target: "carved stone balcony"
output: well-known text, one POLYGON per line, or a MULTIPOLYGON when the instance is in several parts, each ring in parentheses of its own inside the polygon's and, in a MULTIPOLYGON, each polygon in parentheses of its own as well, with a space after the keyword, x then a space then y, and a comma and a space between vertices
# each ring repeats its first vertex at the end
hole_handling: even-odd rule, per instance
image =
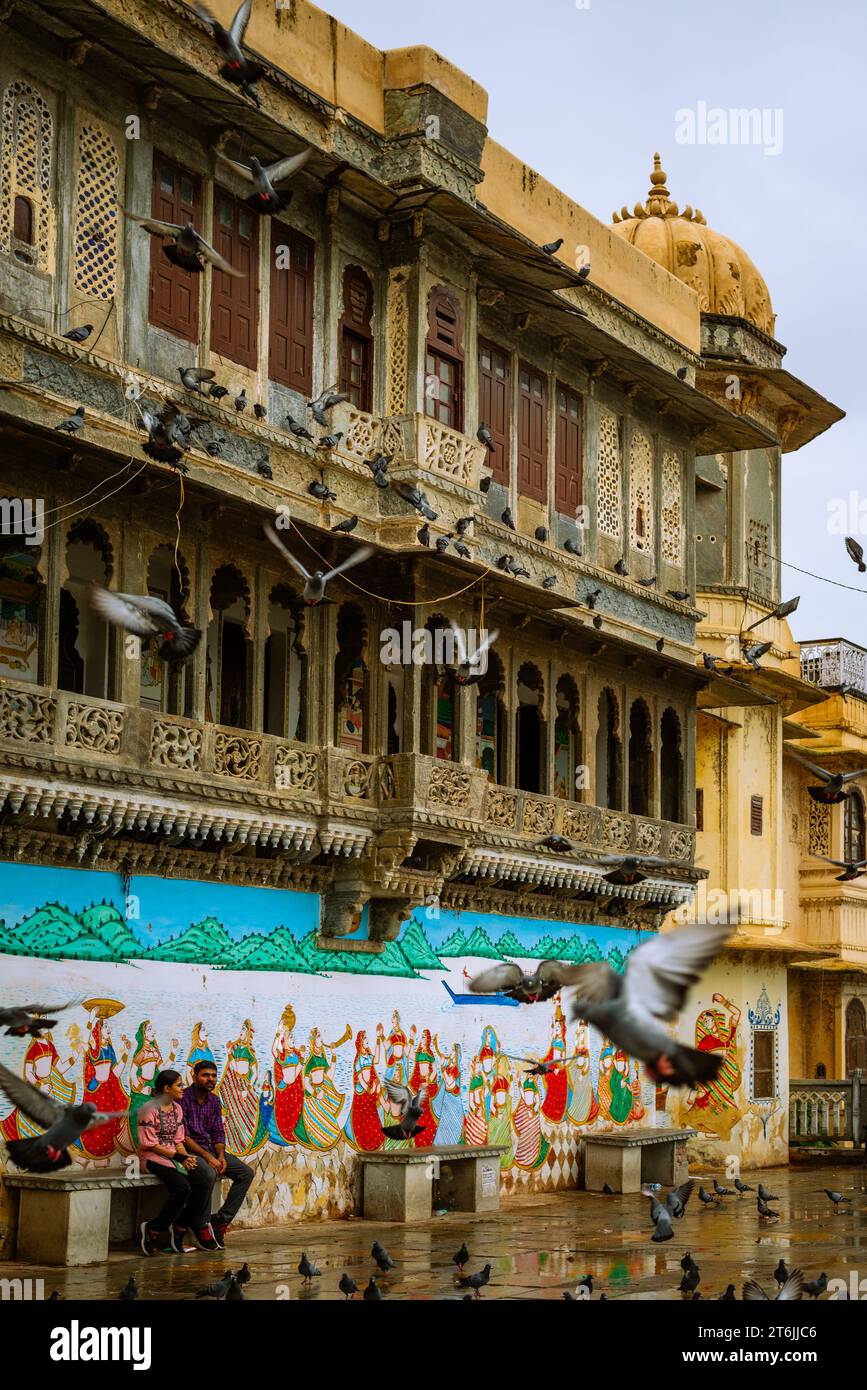
POLYGON ((474 438, 449 428, 423 414, 378 417, 344 403, 334 411, 334 419, 345 433, 337 453, 367 463, 377 452, 394 456, 393 471, 401 467, 414 467, 466 488, 478 490, 482 465, 486 455, 485 446, 474 438))
POLYGON ((867 650, 851 642, 835 639, 823 639, 802 645, 800 651, 801 670, 802 678, 824 688, 850 687, 861 694, 867 695, 867 650))

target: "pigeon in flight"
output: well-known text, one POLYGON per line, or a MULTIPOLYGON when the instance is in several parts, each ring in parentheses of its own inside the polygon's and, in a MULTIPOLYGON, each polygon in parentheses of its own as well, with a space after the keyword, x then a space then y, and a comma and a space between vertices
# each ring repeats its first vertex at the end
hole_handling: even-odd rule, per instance
POLYGON ((216 375, 214 371, 199 367, 186 367, 177 369, 182 384, 187 390, 206 395, 203 383, 213 381, 216 375))
POLYGON ((225 60, 219 74, 228 82, 239 87, 259 107, 255 84, 264 74, 265 70, 262 64, 250 60, 241 48, 252 9, 252 0, 243 0, 236 13, 227 31, 204 4, 196 3, 191 6, 195 12, 208 26, 225 60))
POLYGON ((508 1058, 522 1063, 525 1067, 525 1075, 545 1077, 559 1066, 564 1066, 569 1062, 576 1060, 577 1054, 552 1061, 542 1061, 513 1054, 504 1053, 508 1058))
POLYGON ((499 635, 498 630, 489 631, 484 640, 477 648, 472 655, 468 655, 463 633, 453 620, 450 625, 453 633, 459 659, 457 665, 448 668, 457 684, 461 686, 468 686, 478 683, 483 677, 487 668, 487 653, 499 635))
POLYGON ((0 1088, 16 1108, 35 1124, 43 1127, 44 1132, 38 1136, 6 1141, 7 1155, 18 1167, 31 1172, 51 1172, 71 1166, 72 1161, 68 1150, 85 1132, 97 1129, 114 1119, 126 1118, 128 1111, 102 1112, 90 1101, 76 1105, 60 1103, 0 1063, 0 1088))
POLYGON ((652 865, 667 866, 670 861, 651 856, 636 857, 600 856, 597 862, 601 864, 611 863, 618 866, 602 876, 604 881, 619 886, 632 886, 645 882, 648 876, 642 872, 642 867, 652 865))
POLYGON ((672 1216, 676 1219, 682 1219, 685 1213, 686 1207, 694 1189, 695 1182, 691 1179, 677 1187, 670 1189, 666 1196, 666 1206, 672 1216))
POLYGON ((823 855, 812 856, 821 859, 843 870, 841 874, 835 876, 837 882, 851 882, 864 875, 867 870, 867 859, 855 861, 838 861, 823 855))
POLYGON ((571 1017, 593 1023, 601 1033, 632 1056, 644 1062, 653 1081, 678 1087, 715 1078, 722 1063, 721 1057, 689 1047, 670 1038, 664 1026, 675 1018, 684 1006, 688 991, 723 947, 729 934, 729 926, 701 924, 662 933, 639 945, 630 955, 622 976, 603 961, 577 966, 578 978, 572 1000, 571 1017))
POLYGON ((84 996, 80 996, 60 1005, 29 1004, 4 1008, 0 1008, 0 1027, 5 1026, 5 1036, 30 1036, 36 1038, 41 1036, 42 1031, 54 1028, 58 1022, 57 1018, 51 1016, 83 1003, 84 996))
POLYGON ((169 261, 184 270, 194 273, 202 273, 207 263, 233 278, 245 278, 245 273, 232 267, 189 222, 185 225, 160 221, 154 218, 138 216, 123 208, 125 215, 153 236, 162 238, 165 243, 162 248, 163 253, 169 261))
POLYGON ((305 1284, 311 1284, 314 1277, 321 1277, 321 1270, 312 1263, 307 1257, 306 1252, 303 1252, 297 1268, 302 1277, 305 1284))
POLYGON ((538 842, 538 847, 547 849, 553 853, 562 854, 566 854, 573 853, 575 848, 571 841, 565 837, 560 835, 552 834, 538 842))
POLYGON ((492 1267, 488 1262, 479 1272, 468 1275, 460 1275, 458 1279, 458 1283, 460 1287, 471 1288, 474 1290, 474 1297, 479 1298, 481 1289, 489 1283, 492 1267))
POLYGON ((827 1189, 822 1189, 833 1204, 835 1215, 840 1209, 842 1204, 847 1203, 851 1203, 851 1199, 838 1191, 827 1189))
POLYGON ((64 420, 54 427, 55 431, 68 433, 72 435, 78 432, 83 426, 85 418, 85 406, 79 405, 73 415, 64 420))
POLYGON ((805 768, 819 778, 824 785, 818 786, 808 786, 807 792, 814 801, 827 805, 836 804, 845 800, 851 795, 851 791, 844 790, 847 784, 867 774, 867 768, 843 773, 832 773, 798 755, 795 760, 805 768))
POLYGON ((329 411, 336 405, 349 399, 348 395, 339 391, 336 383, 321 392, 319 396, 308 402, 308 408, 313 414, 315 421, 323 428, 328 428, 328 422, 325 416, 325 412, 329 411))
POLYGON ((756 671, 760 670, 760 659, 770 651, 773 644, 770 640, 766 642, 751 644, 743 648, 742 653, 743 660, 753 667, 756 671))
POLYGON ((371 469, 373 477, 374 485, 381 490, 386 490, 389 486, 389 481, 387 475, 387 471, 388 465, 392 462, 393 456, 387 456, 380 453, 371 461, 368 461, 368 465, 371 469))
POLYGON ((651 1219, 654 1226, 654 1230, 650 1240, 654 1243, 663 1243, 673 1238, 674 1232, 672 1221, 672 1216, 668 1209, 664 1206, 651 1194, 646 1194, 651 1196, 651 1219))
POLYGON ((317 570, 311 575, 289 551, 280 539, 273 527, 267 525, 263 527, 266 536, 296 571, 305 581, 303 596, 306 606, 316 606, 323 601, 327 584, 331 579, 364 561, 373 553, 373 547, 365 546, 358 549, 341 564, 326 572, 317 570))
POLYGON ((422 1127, 416 1122, 421 1118, 423 1107, 427 1098, 427 1087, 421 1086, 415 1095, 406 1087, 387 1080, 386 1087, 390 1099, 396 1104, 401 1104, 401 1112, 398 1123, 382 1127, 384 1135, 399 1140, 414 1138, 420 1132, 422 1127))
POLYGON ((358 1286, 355 1280, 345 1271, 342 1274, 338 1285, 340 1292, 344 1294, 345 1299, 348 1299, 358 1292, 358 1286))
POLYGON ((183 625, 167 602, 151 595, 133 595, 115 592, 93 583, 90 590, 90 606, 106 622, 147 640, 155 637, 159 641, 158 654, 163 661, 178 664, 186 662, 193 654, 201 638, 201 630, 183 625))
POLYGON ((585 967, 567 965, 559 961, 545 960, 540 963, 532 974, 526 974, 516 963, 504 963, 485 970, 471 980, 469 986, 470 991, 477 994, 503 994, 521 1003, 530 1004, 549 1000, 564 987, 578 982, 585 967))
POLYGON ((853 538, 847 536, 845 539, 845 547, 850 558, 857 566, 860 573, 867 571, 867 565, 864 561, 864 553, 862 545, 853 538))
POLYGON ((702 662, 704 668, 715 673, 719 671, 726 676, 730 676, 733 671, 733 666, 721 666, 722 658, 710 654, 706 652, 702 652, 702 662))
MULTIPOLYGON (((773 1301, 790 1301, 802 1299, 805 1286, 803 1273, 799 1270, 793 1270, 791 1275, 787 1275, 773 1301)), ((755 1280, 749 1280, 744 1283, 742 1293, 743 1301, 770 1301, 769 1296, 755 1280)))
POLYGON ((389 1271, 395 1267, 395 1262, 388 1252, 378 1241, 374 1241, 371 1250, 371 1255, 378 1267, 381 1274, 387 1275, 389 1271))
POLYGON ((76 343, 84 342, 91 334, 93 330, 93 325, 89 324, 84 324, 70 330, 62 335, 66 339, 76 343))
POLYGON ((297 155, 287 157, 265 166, 255 157, 251 157, 249 165, 242 164, 217 151, 219 158, 247 182, 253 184, 254 192, 244 200, 246 206, 258 213, 266 216, 283 211, 293 199, 293 192, 278 191, 277 185, 290 179, 307 163, 313 152, 312 147, 308 147, 297 155))
POLYGON ((142 410, 141 425, 148 433, 148 441, 142 445, 143 452, 150 458, 170 465, 182 473, 188 472, 182 461, 182 456, 190 448, 192 431, 202 425, 209 423, 206 418, 187 415, 180 406, 171 401, 165 401, 155 416, 148 410, 142 410))

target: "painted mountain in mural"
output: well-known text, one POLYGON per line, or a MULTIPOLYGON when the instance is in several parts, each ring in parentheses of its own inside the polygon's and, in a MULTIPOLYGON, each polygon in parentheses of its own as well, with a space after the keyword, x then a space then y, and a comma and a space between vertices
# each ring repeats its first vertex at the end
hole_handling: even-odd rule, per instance
POLYGON ((13 944, 8 948, 12 953, 32 956, 95 961, 119 961, 142 955, 142 948, 117 912, 107 930, 86 923, 60 904, 50 902, 19 923, 13 934, 13 944))
POLYGON ((143 953, 144 958, 156 960, 196 964, 222 964, 223 958, 231 953, 234 944, 228 932, 214 917, 205 917, 201 922, 192 924, 176 937, 160 944, 143 953))
POLYGON ((232 945, 219 961, 221 968, 236 970, 289 971, 306 974, 316 973, 298 947, 292 934, 287 928, 279 927, 268 936, 252 933, 232 945))
POLYGON ((113 953, 113 959, 127 959, 140 955, 143 946, 118 909, 112 904, 102 902, 85 909, 79 916, 79 921, 85 930, 102 941, 113 953))
POLYGON ((476 927, 468 938, 464 938, 462 933, 456 933, 439 951, 440 956, 455 956, 462 955, 488 958, 497 960, 501 959, 500 951, 493 943, 485 930, 481 927, 476 927), (449 949, 452 942, 456 943, 453 948, 449 949))
POLYGON ((438 950, 438 954, 440 958, 456 958, 466 954, 466 937, 462 930, 457 929, 438 950))
POLYGON ((532 953, 525 944, 521 943, 512 931, 508 931, 497 939, 497 948, 502 957, 520 959, 529 957, 532 953))
POLYGON ((365 973, 376 975, 382 975, 405 978, 420 978, 417 972, 413 969, 403 951, 401 943, 394 941, 385 942, 384 951, 380 954, 367 957, 369 963, 366 969, 365 973))
POLYGON ((438 970, 443 968, 440 958, 430 945, 423 927, 417 920, 411 919, 407 924, 399 941, 400 948, 409 965, 415 970, 438 970))

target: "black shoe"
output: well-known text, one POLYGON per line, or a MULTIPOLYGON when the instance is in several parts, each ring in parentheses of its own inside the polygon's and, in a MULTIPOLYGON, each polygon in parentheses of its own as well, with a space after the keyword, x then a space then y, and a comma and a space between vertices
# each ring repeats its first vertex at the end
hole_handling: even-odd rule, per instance
POLYGON ((140 1242, 143 1253, 147 1256, 152 1256, 156 1254, 157 1250, 157 1239, 156 1232, 152 1229, 147 1221, 142 1221, 140 1228, 140 1242))
POLYGON ((214 1251, 223 1247, 218 1245, 211 1227, 212 1226, 208 1225, 190 1233, 200 1249, 208 1251, 214 1251))
POLYGON ((216 1246, 221 1249, 225 1249, 225 1238, 228 1230, 228 1226, 217 1221, 213 1221, 210 1227, 216 1246))

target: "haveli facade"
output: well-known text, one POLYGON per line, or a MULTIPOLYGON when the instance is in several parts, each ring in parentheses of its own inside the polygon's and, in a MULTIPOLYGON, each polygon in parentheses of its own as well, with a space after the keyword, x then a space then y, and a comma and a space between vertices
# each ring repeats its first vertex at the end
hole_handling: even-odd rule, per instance
MULTIPOLYGON (((26 994, 83 989, 88 1003, 47 1046, 4 1043, 4 1054, 58 1096, 85 1092, 105 1105, 144 1094, 158 1064, 215 1055, 234 1146, 260 1163, 249 1221, 342 1211, 352 1203, 353 1153, 376 1142, 385 1076, 430 1084, 428 1138, 502 1139, 504 1185, 563 1186, 579 1179, 581 1127, 647 1122, 664 1103, 625 1055, 550 1009, 514 1012, 465 995, 477 959, 557 956, 618 962, 717 869, 696 843, 696 786, 734 707, 766 747, 780 748, 792 717, 821 698, 801 675, 784 622, 767 622, 775 643, 757 679, 741 656, 743 590, 757 619, 776 605, 781 456, 825 430, 841 413, 783 369, 767 288, 744 253, 672 203, 657 159, 648 201, 607 228, 489 138, 482 89, 427 48, 380 52, 303 0, 277 11, 255 5, 246 43, 266 62, 259 110, 222 82, 204 25, 178 0, 17 1, 5 7, 0 186, 0 494, 46 503, 40 544, 4 535, 0 574, 0 784, 5 963, 26 994), (164 596, 207 636, 179 675, 102 627, 86 605, 89 582, 164 596), (484 681, 458 689, 432 665, 382 663, 381 634, 453 620, 468 630, 499 630, 484 681), (179 367, 210 366, 230 392, 222 401, 188 397, 201 417, 183 479, 141 454, 140 409, 180 395, 179 367), (219 154, 273 158, 313 147, 284 213, 259 220, 219 154), (196 224, 246 279, 179 271, 120 210, 196 224), (292 519, 285 541, 307 567, 329 567, 366 542, 374 557, 329 585, 330 603, 309 609, 261 529, 278 511, 292 519), (284 428, 286 414, 309 425, 308 398, 336 379, 351 397, 330 416, 338 447, 317 449, 284 428), (608 884, 601 854, 657 855, 664 867, 633 888, 608 884), (395 488, 376 488, 369 462, 390 454, 389 479, 421 488, 436 516, 422 545, 422 518, 395 488), (565 1062, 540 1085, 504 1055, 529 1049, 565 1062), (732 677, 706 670, 699 655, 723 642, 732 677), (86 424, 72 439, 53 428, 81 404, 86 424), (540 845, 551 834, 574 843, 568 856, 540 845), (80 345, 61 335, 88 322, 95 331, 80 345), (454 551, 458 519, 467 517, 465 558, 454 551), (475 434, 484 420, 496 443, 490 455, 475 434), (232 406, 241 390, 266 416, 232 406), (332 528, 357 515, 351 538, 332 528)), ((712 994, 697 996, 684 1032, 727 1056, 718 1087, 667 1103, 677 1117, 750 1162, 777 1162, 784 1146, 788 1054, 785 954, 769 934, 723 958, 712 994), (768 1018, 772 1019, 772 1072, 752 1060, 768 1018)), ((107 1133, 81 1161, 109 1162, 134 1146, 134 1122, 107 1133)), ((765 882, 762 856, 736 868, 765 882)), ((13 1112, 1 1122, 8 1138, 25 1122, 13 1112)), ((730 841, 741 811, 718 822, 730 841)), ((700 825, 717 814, 707 789, 700 825)))

